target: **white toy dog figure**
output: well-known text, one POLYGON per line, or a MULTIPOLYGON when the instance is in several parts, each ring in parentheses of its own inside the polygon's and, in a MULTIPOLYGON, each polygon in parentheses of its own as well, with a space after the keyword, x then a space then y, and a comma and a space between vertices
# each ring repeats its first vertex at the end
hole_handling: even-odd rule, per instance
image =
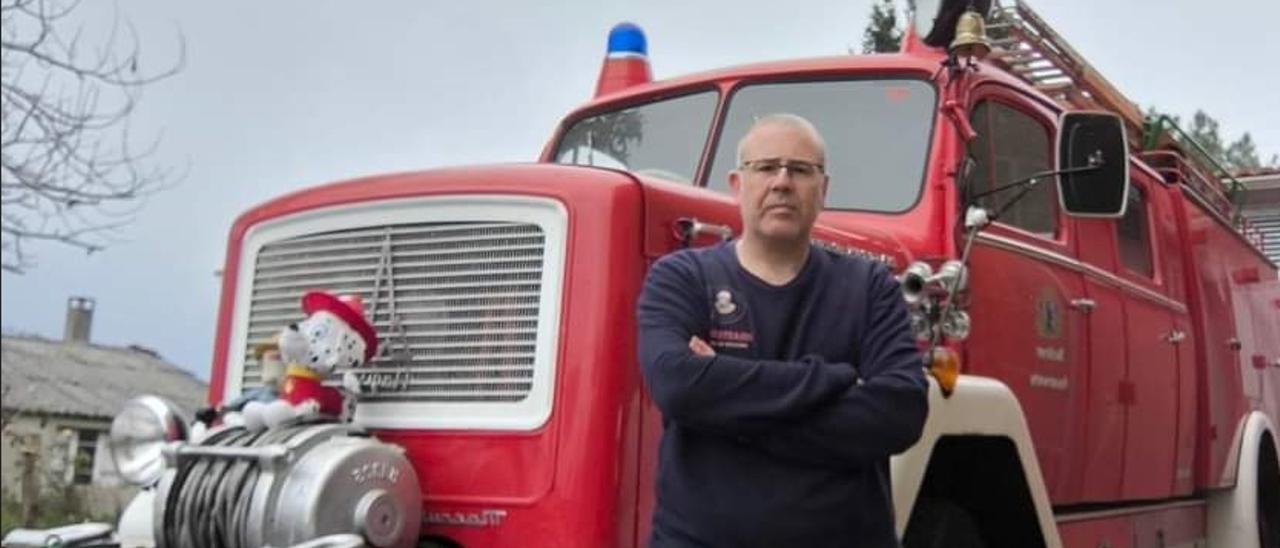
POLYGON ((276 427, 282 424, 308 418, 321 417, 337 420, 343 417, 345 408, 344 395, 340 390, 322 385, 322 381, 338 367, 354 368, 363 365, 375 355, 378 343, 376 333, 365 317, 361 300, 356 296, 336 297, 325 292, 313 291, 304 295, 300 304, 307 318, 282 330, 276 342, 285 370, 279 389, 279 399, 265 403, 254 401, 245 405, 243 412, 245 427, 251 430, 276 427))

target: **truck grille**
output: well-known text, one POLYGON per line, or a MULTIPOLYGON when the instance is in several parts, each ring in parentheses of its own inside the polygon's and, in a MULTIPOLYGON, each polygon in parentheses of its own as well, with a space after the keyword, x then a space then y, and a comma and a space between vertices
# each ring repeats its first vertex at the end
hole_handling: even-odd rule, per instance
POLYGON ((544 230, 537 224, 521 222, 443 222, 364 227, 298 236, 264 244, 255 256, 241 387, 261 386, 261 368, 252 354, 253 345, 271 339, 282 328, 303 318, 298 302, 305 291, 318 290, 363 297, 365 310, 379 335, 379 353, 368 366, 354 370, 362 385, 361 402, 519 402, 529 395, 534 375, 545 242, 544 230))

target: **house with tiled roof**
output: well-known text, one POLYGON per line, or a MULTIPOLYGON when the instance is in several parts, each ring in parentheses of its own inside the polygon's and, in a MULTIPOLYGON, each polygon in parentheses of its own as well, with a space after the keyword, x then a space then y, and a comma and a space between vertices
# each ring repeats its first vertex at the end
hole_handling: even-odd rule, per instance
POLYGON ((1234 174, 1245 187, 1242 213, 1249 221, 1249 234, 1260 246, 1262 250, 1275 264, 1280 265, 1280 168, 1264 168, 1234 174))
POLYGON ((203 404, 207 384, 150 350, 139 346, 121 347, 95 344, 89 339, 94 301, 73 297, 68 303, 66 331, 61 341, 26 335, 0 335, 0 406, 3 410, 3 447, 0 453, 3 493, 12 500, 34 497, 54 487, 79 489, 89 505, 108 513, 133 491, 119 479, 110 455, 107 436, 111 420, 131 397, 150 393, 167 398, 190 414, 203 404))

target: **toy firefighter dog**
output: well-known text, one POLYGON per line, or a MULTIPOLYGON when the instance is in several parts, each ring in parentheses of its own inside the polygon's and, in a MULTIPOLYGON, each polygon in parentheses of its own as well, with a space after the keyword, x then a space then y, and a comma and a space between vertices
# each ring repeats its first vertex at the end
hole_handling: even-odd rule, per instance
POLYGON ((336 297, 330 294, 316 291, 305 294, 300 302, 307 319, 284 328, 275 341, 286 370, 279 386, 279 399, 268 403, 252 402, 245 405, 243 414, 245 426, 253 430, 303 419, 318 417, 337 419, 343 415, 344 396, 340 390, 321 384, 337 367, 352 368, 361 366, 374 356, 377 348, 376 332, 365 317, 360 299, 355 296, 336 297))

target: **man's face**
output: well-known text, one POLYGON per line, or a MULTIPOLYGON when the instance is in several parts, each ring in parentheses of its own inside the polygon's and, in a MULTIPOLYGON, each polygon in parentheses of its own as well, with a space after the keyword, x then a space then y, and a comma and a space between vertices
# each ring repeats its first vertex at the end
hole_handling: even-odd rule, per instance
POLYGON ((810 230, 824 203, 828 180, 821 168, 824 159, 818 146, 804 130, 781 124, 768 124, 754 127, 743 142, 742 149, 743 165, 730 173, 729 183, 738 198, 744 230, 756 238, 769 241, 798 241, 807 244, 810 230))

